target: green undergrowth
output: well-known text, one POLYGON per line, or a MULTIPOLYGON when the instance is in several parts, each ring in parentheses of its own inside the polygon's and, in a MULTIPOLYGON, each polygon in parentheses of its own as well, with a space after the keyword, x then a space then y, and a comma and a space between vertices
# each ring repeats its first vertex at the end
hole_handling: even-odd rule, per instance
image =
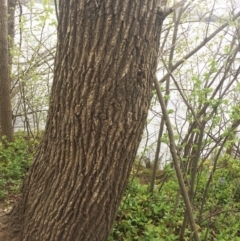
MULTIPOLYGON (((179 235, 184 219, 185 209, 175 172, 170 166, 166 166, 159 174, 158 182, 153 193, 149 192, 148 180, 150 180, 151 170, 145 170, 141 167, 138 175, 131 176, 118 211, 114 225, 108 241, 132 241, 136 240, 141 241, 179 241, 179 235)), ((210 175, 212 167, 208 165, 200 170, 196 179, 196 191, 194 201, 193 210, 199 235, 201 241, 240 241, 240 169, 239 160, 230 160, 227 167, 218 166, 208 188, 206 199, 204 200, 204 194, 210 175)), ((15 141, 11 143, 7 143, 5 138, 0 143, 0 201, 4 201, 19 193, 23 178, 28 169, 39 142, 39 138, 26 138, 24 134, 18 133, 15 137, 15 141)), ((187 224, 183 241, 193 241, 190 225, 187 224)))
POLYGON ((15 134, 14 142, 8 143, 5 137, 2 138, 0 142, 0 201, 9 197, 18 193, 22 183, 23 178, 28 169, 31 162, 37 146, 39 142, 39 138, 27 138, 24 134, 19 132, 15 134))
MULTIPOLYGON (((152 195, 149 191, 148 185, 142 185, 137 178, 129 183, 118 211, 118 213, 109 241, 129 241, 133 240, 144 241, 156 241, 160 240, 175 241, 179 241, 179 234, 183 221, 185 207, 179 189, 177 180, 174 171, 167 166, 164 170, 170 174, 167 180, 163 183, 159 183, 156 187, 155 191, 152 195)), ((229 168, 221 168, 217 169, 208 190, 208 194, 203 206, 201 218, 199 217, 203 199, 204 190, 209 179, 210 170, 207 168, 199 173, 196 187, 197 189, 195 196, 193 211, 195 216, 197 228, 201 241, 240 241, 240 177, 239 166, 235 167, 229 165, 229 168)), ((188 224, 185 231, 184 241, 193 240, 193 236, 189 224, 188 224)))
POLYGON ((184 209, 180 206, 177 214, 173 215, 178 186, 175 181, 165 183, 165 188, 169 188, 168 193, 156 190, 155 194, 151 194, 148 190, 148 186, 140 184, 138 179, 134 179, 128 186, 120 206, 113 230, 109 241, 123 241, 138 240, 140 241, 177 240, 178 236, 177 235, 184 213, 184 209))

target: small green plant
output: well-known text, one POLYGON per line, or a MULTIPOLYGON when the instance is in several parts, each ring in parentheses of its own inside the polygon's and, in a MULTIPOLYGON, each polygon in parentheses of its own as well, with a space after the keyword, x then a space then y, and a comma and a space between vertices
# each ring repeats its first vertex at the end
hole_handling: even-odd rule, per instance
POLYGON ((179 215, 176 219, 172 219, 172 214, 174 207, 174 198, 176 194, 175 189, 177 183, 168 183, 172 191, 170 195, 166 195, 166 192, 157 193, 153 194, 149 192, 147 185, 141 185, 137 179, 135 179, 129 184, 119 209, 118 215, 111 235, 109 241, 122 241, 139 240, 139 241, 166 240, 173 241, 178 239, 177 233, 178 225, 177 223, 180 219, 183 214, 182 209, 179 214, 179 215), (172 232, 173 233, 169 234, 169 229, 171 225, 172 232))
MULTIPOLYGON (((164 169, 164 174, 168 176, 164 183, 157 184, 154 194, 150 193, 147 185, 142 185, 140 178, 131 179, 119 208, 118 213, 109 241, 128 241, 135 240, 142 241, 163 240, 172 241, 179 240, 179 234, 183 221, 185 213, 185 207, 179 189, 178 183, 173 170, 169 164, 164 169)), ((239 170, 238 166, 230 165, 227 169, 217 168, 210 185, 201 220, 197 219, 203 199, 203 191, 209 179, 211 168, 203 168, 202 172, 199 176, 198 184, 194 201, 194 212, 196 215, 197 227, 201 241, 236 240, 240 240, 240 206, 238 198, 239 192, 239 170)), ((184 240, 192 240, 192 232, 188 223, 185 232, 184 240)))
POLYGON ((25 137, 22 133, 16 133, 14 142, 9 142, 9 144, 4 136, 0 143, 0 200, 4 199, 8 194, 13 193, 18 193, 21 185, 22 184, 22 180, 25 174, 28 169, 33 157, 33 155, 38 144, 38 140, 34 139, 29 139, 25 137))

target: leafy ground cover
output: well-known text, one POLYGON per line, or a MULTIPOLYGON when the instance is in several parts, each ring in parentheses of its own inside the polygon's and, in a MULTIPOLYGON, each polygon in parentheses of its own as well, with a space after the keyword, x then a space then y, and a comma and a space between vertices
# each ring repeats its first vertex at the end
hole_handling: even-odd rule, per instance
POLYGON ((7 202, 13 199, 19 192, 22 182, 23 178, 25 175, 33 158, 36 148, 39 142, 39 138, 32 138, 30 139, 25 137, 22 133, 18 133, 15 137, 15 141, 11 143, 7 143, 5 137, 0 144, 0 200, 7 202))
MULTIPOLYGON (((154 193, 149 192, 149 187, 147 183, 142 181, 141 174, 131 176, 117 215, 109 241, 157 241, 162 240, 171 241, 180 240, 179 235, 183 222, 185 210, 174 169, 167 165, 161 173, 161 178, 155 188, 154 193)), ((203 168, 199 171, 193 207, 199 234, 202 241, 240 241, 240 166, 235 164, 239 162, 236 159, 225 168, 217 168, 206 192, 205 192, 209 178, 211 167, 207 166, 203 168)), ((0 209, 11 206, 20 191, 22 181, 29 167, 37 146, 39 142, 39 138, 27 139, 22 134, 18 134, 13 143, 6 143, 4 139, 0 145, 0 209)), ((191 228, 187 225, 185 231, 185 235, 183 240, 192 240, 191 228)), ((141 170, 146 181, 146 173, 152 174, 150 170, 143 172, 142 167, 141 170)))
MULTIPOLYGON (((129 241, 133 240, 144 241, 154 241, 161 240, 172 241, 179 240, 179 234, 183 221, 185 210, 174 171, 167 165, 164 170, 168 177, 164 184, 160 183, 156 186, 155 192, 153 194, 149 192, 148 185, 143 185, 136 179, 129 183, 129 184, 119 209, 117 218, 109 241, 129 241)), ((208 241, 226 241, 231 240, 236 241, 240 240, 240 190, 239 186, 240 182, 238 170, 229 167, 229 169, 220 169, 216 171, 213 179, 209 187, 207 198, 203 201, 203 194, 209 179, 209 170, 207 167, 198 177, 198 184, 193 206, 196 219, 197 227, 201 240, 208 241)), ((185 235, 184 240, 192 240, 192 235, 190 227, 186 226, 185 235)))

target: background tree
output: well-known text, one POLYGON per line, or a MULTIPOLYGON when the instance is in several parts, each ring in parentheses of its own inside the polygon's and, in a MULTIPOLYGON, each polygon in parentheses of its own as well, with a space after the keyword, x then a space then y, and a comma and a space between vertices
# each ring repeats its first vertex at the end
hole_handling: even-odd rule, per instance
POLYGON ((19 3, 16 9, 16 17, 19 21, 16 21, 16 37, 11 53, 13 58, 11 96, 13 107, 13 122, 15 130, 23 130, 28 137, 33 137, 40 132, 44 128, 46 121, 46 116, 48 107, 50 90, 52 82, 53 70, 53 62, 55 54, 56 38, 56 21, 53 16, 54 8, 47 0, 43 4, 23 3, 19 3))
POLYGON ((15 12, 17 1, 18 0, 8 0, 8 39, 9 57, 8 61, 10 68, 12 65, 12 58, 11 49, 13 48, 15 33, 15 12))
POLYGON ((97 2, 71 0, 59 2, 59 18, 58 41, 53 84, 46 130, 34 161, 24 182, 22 197, 13 211, 9 220, 10 230, 15 231, 20 226, 18 240, 24 241, 31 240, 72 240, 106 240, 111 229, 141 137, 151 99, 152 83, 156 70, 158 49, 162 23, 165 15, 161 9, 166 3, 152 0, 136 1, 129 0, 123 1, 115 1, 109 0, 97 2))
POLYGON ((8 24, 7 13, 7 1, 3 0, 1 0, 0 3, 0 50, 1 60, 2 58, 0 65, 0 114, 1 134, 6 136, 8 140, 9 141, 13 141, 13 137, 12 116, 11 102, 10 93, 9 69, 8 62, 8 32, 7 28, 8 24))

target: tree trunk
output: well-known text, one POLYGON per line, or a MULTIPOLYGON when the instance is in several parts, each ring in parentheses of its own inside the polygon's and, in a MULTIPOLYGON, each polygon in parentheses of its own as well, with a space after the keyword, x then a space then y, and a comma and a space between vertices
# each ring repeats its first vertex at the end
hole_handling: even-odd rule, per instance
MULTIPOLYGON (((14 44, 15 30, 15 12, 17 1, 18 0, 8 0, 8 56, 9 72, 11 75, 12 65, 12 58, 11 49, 12 49, 14 44)), ((10 76, 12 75, 9 76, 10 85, 11 87, 12 80, 10 76)))
POLYGON ((0 54, 1 58, 0 65, 0 117, 1 131, 1 135, 6 135, 8 141, 13 141, 13 137, 12 116, 11 102, 10 93, 9 69, 8 62, 8 41, 7 37, 8 33, 7 22, 8 24, 7 17, 7 0, 0 0, 0 54))
POLYGON ((9 57, 8 61, 10 66, 12 65, 12 56, 10 52, 10 50, 13 46, 15 34, 15 10, 17 2, 17 0, 8 0, 8 33, 9 39, 8 43, 9 53, 9 57))
POLYGON ((62 0, 60 3, 57 52, 55 63, 54 77, 48 117, 45 133, 32 165, 24 182, 22 194, 10 217, 10 229, 15 230, 20 224, 18 241, 104 241, 108 238, 136 153, 139 144, 146 119, 151 98, 152 82, 156 71, 158 50, 162 23, 164 15, 160 10, 159 1, 155 0, 105 0, 101 1, 77 0, 62 0))

